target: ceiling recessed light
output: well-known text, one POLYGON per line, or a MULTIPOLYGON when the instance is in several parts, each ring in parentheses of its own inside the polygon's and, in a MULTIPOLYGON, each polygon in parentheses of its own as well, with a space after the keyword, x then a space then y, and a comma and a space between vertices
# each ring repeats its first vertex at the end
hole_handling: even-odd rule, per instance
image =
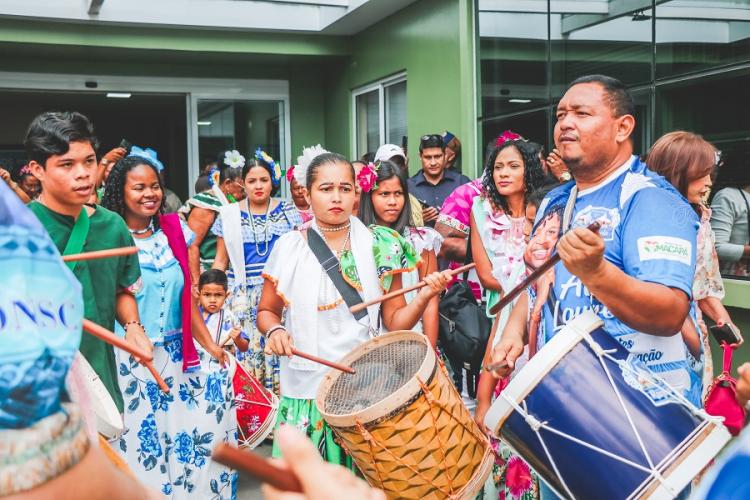
POLYGON ((121 98, 126 99, 131 97, 131 93, 115 92, 108 92, 105 97, 112 98, 121 98))
POLYGON ((526 104, 531 102, 531 99, 527 99, 513 98, 514 99, 509 99, 509 102, 512 103, 526 104))
POLYGON ((197 121, 197 125, 200 126, 209 126, 213 123, 210 121, 197 121))

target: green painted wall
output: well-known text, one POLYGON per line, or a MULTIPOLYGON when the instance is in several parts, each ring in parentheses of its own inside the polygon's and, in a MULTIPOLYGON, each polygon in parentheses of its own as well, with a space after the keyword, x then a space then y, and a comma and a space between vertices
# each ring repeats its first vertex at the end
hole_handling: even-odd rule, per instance
POLYGON ((326 146, 349 156, 353 153, 351 144, 352 90, 405 70, 407 79, 408 145, 411 171, 419 169, 418 145, 420 136, 445 130, 455 133, 462 140, 462 164, 464 171, 473 174, 476 157, 473 72, 473 30, 468 23, 473 21, 472 1, 467 0, 420 0, 355 36, 352 41, 352 55, 339 71, 331 74, 326 88, 325 125, 326 146))

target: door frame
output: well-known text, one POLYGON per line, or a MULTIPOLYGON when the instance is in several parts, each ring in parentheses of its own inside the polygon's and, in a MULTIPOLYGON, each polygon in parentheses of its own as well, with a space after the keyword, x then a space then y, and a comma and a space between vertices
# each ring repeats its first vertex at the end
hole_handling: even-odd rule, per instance
POLYGON ((289 165, 291 157, 291 142, 289 80, 192 78, 104 75, 15 72, 0 71, 0 89, 20 91, 61 91, 100 94, 104 92, 157 93, 181 94, 185 96, 185 108, 187 128, 188 187, 190 194, 194 195, 194 185, 199 174, 200 162, 198 151, 197 103, 199 99, 215 100, 258 101, 279 101, 283 108, 280 112, 281 126, 280 136, 281 144, 281 158, 276 160, 282 165, 289 165))

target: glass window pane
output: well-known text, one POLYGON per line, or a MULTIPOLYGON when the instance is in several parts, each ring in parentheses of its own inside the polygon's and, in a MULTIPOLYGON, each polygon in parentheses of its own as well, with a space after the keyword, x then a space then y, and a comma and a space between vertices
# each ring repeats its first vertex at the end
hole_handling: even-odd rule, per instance
POLYGON ((663 78, 743 61, 750 61, 750 2, 715 0, 689 1, 682 0, 660 3, 656 9, 656 78, 663 78))
POLYGON ((480 61, 479 65, 481 86, 481 116, 492 117, 502 113, 508 113, 530 108, 542 106, 548 103, 548 96, 546 71, 547 63, 547 16, 545 12, 538 13, 512 12, 518 8, 513 1, 500 1, 484 6, 480 5, 478 20, 480 39, 479 53, 480 61))
POLYGON ((199 100, 197 104, 198 116, 198 137, 199 157, 202 165, 210 158, 218 158, 224 151, 235 149, 247 158, 252 157, 259 146, 278 162, 286 161, 281 156, 282 137, 281 128, 282 103, 278 101, 235 101, 199 100))
POLYGON ((561 2, 563 8, 551 14, 551 27, 552 97, 554 101, 563 94, 568 83, 581 76, 592 74, 603 74, 617 78, 629 86, 647 83, 651 81, 652 53, 652 21, 651 0, 640 0, 629 2, 633 8, 641 5, 642 9, 626 15, 610 17, 607 12, 611 12, 617 1, 610 0, 609 5, 605 5, 605 13, 600 13, 600 7, 593 2, 561 2))
POLYGON ((389 86, 385 88, 385 96, 386 104, 385 109, 386 131, 386 141, 384 142, 404 146, 406 144, 407 132, 407 118, 406 95, 406 80, 389 86))
MULTIPOLYGON (((750 116, 747 112, 750 107, 750 70, 743 70, 667 85, 657 86, 657 137, 674 130, 686 130, 698 133, 722 151, 721 159, 722 163, 712 190, 714 194, 724 188, 744 188, 750 185, 750 116)), ((727 276, 728 266, 723 265, 722 269, 727 276)), ((744 209, 738 217, 744 217, 744 209)), ((746 244, 746 241, 737 243, 746 244)))
MULTIPOLYGON (((521 135, 526 139, 541 144, 546 145, 549 134, 549 126, 547 109, 539 111, 531 112, 498 119, 485 120, 482 124, 482 137, 484 148, 482 159, 482 166, 486 163, 487 157, 494 147, 495 142, 498 136, 508 129, 521 135)), ((545 145, 545 151, 549 150, 545 145)))
POLYGON ((368 152, 375 152, 380 144, 379 103, 379 90, 375 90, 356 96, 356 144, 357 158, 368 152))

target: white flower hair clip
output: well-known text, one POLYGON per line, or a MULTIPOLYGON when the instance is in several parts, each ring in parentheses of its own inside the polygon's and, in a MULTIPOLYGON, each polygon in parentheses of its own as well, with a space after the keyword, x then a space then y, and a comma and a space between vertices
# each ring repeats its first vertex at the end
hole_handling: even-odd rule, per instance
POLYGON ((300 185, 305 186, 307 178, 307 171, 310 164, 316 157, 329 152, 323 148, 319 143, 317 146, 303 148, 302 155, 297 158, 297 164, 294 170, 294 178, 300 185))
POLYGON ((245 157, 236 150, 226 151, 224 157, 224 164, 232 168, 241 168, 245 166, 246 161, 245 157))

